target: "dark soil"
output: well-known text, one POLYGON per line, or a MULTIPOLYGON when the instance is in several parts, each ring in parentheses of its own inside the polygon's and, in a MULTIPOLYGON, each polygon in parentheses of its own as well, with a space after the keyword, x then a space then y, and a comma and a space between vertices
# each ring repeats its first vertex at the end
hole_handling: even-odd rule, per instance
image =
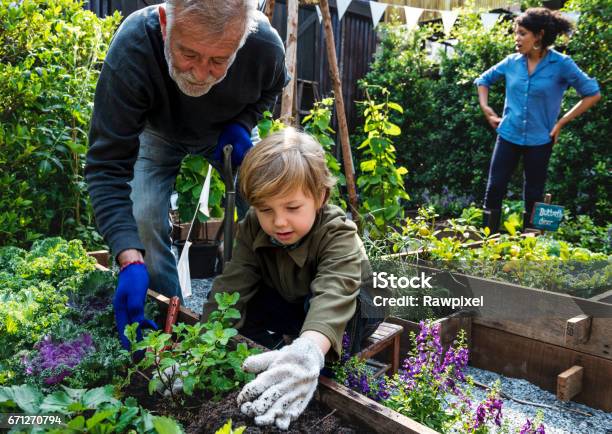
POLYGON ((201 400, 194 396, 190 397, 183 396, 185 403, 177 407, 169 397, 164 397, 159 394, 149 395, 147 385, 147 380, 137 374, 133 374, 131 383, 125 392, 127 396, 132 396, 136 398, 141 406, 158 415, 169 416, 179 421, 189 434, 213 434, 219 429, 231 418, 233 429, 243 426, 247 427, 244 433, 253 434, 275 433, 294 434, 298 433, 319 434, 325 433, 354 434, 366 434, 372 432, 366 429, 349 424, 336 416, 335 411, 328 409, 313 399, 299 419, 291 423, 288 431, 280 431, 273 426, 263 427, 256 426, 253 419, 241 413, 236 401, 238 390, 215 402, 211 399, 201 400))
POLYGON ((352 426, 336 416, 334 411, 326 408, 313 399, 299 419, 291 423, 288 431, 282 431, 273 426, 261 427, 255 425, 253 419, 241 413, 239 407, 236 403, 237 391, 225 397, 221 402, 208 402, 203 404, 196 419, 187 429, 187 434, 206 434, 213 433, 224 425, 228 419, 232 420, 233 429, 243 426, 247 426, 245 433, 253 434, 274 433, 287 433, 291 434, 304 433, 310 433, 314 434, 325 433, 355 434, 369 432, 363 429, 352 426))

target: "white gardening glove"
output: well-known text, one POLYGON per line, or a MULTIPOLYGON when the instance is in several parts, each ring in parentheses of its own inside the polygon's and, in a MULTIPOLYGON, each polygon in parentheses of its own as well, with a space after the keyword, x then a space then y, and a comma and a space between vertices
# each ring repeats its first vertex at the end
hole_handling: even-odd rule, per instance
POLYGON ((249 416, 255 416, 255 424, 260 425, 270 425, 275 423, 278 428, 284 430, 288 429, 290 422, 298 418, 310 401, 317 387, 319 372, 324 366, 324 355, 316 343, 306 337, 300 337, 291 344, 279 350, 272 351, 248 357, 243 364, 243 369, 248 372, 259 374, 256 378, 245 386, 237 397, 237 401, 243 413, 249 416))

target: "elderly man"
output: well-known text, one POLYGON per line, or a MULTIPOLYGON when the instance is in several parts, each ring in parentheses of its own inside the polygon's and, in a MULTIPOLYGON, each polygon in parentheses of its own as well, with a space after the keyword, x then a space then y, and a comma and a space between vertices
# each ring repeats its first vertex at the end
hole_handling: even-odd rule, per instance
POLYGON ((101 72, 96 92, 85 173, 98 226, 121 267, 114 303, 118 331, 124 347, 129 345, 123 333, 126 324, 137 322, 143 327, 155 327, 154 323, 144 317, 144 303, 148 286, 169 296, 180 294, 176 262, 171 250, 168 217, 170 195, 182 160, 186 154, 200 154, 211 160, 220 160, 222 146, 230 142, 234 147, 233 164, 238 166, 251 146, 250 132, 264 111, 270 108, 287 81, 282 41, 263 14, 257 12, 255 0, 170 0, 165 4, 147 7, 129 16, 119 28, 112 42, 101 72))

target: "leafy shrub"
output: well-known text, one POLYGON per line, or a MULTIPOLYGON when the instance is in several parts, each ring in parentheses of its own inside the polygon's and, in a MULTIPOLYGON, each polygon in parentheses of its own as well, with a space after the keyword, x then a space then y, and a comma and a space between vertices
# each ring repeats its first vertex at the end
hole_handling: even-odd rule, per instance
POLYGON ((83 177, 84 158, 87 147, 87 132, 97 77, 111 37, 119 21, 118 13, 103 20, 83 8, 82 1, 74 0, 0 0, 0 145, 2 152, 0 159, 0 186, 3 192, 0 201, 0 244, 25 246, 44 235, 61 235, 72 238, 78 237, 94 244, 101 242, 102 238, 90 235, 93 231, 93 217, 83 177))

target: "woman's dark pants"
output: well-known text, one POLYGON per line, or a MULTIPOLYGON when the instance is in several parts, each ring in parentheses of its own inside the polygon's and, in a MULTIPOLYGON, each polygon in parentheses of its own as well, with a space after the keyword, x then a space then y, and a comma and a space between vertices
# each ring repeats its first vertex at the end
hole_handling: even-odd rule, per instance
POLYGON ((548 144, 539 146, 520 146, 507 141, 498 135, 490 165, 488 181, 485 194, 484 207, 488 209, 500 209, 507 191, 507 187, 511 177, 518 164, 520 157, 523 156, 524 174, 524 186, 523 197, 525 205, 525 210, 530 216, 535 202, 542 201, 543 197, 549 160, 552 152, 552 142, 548 144))

